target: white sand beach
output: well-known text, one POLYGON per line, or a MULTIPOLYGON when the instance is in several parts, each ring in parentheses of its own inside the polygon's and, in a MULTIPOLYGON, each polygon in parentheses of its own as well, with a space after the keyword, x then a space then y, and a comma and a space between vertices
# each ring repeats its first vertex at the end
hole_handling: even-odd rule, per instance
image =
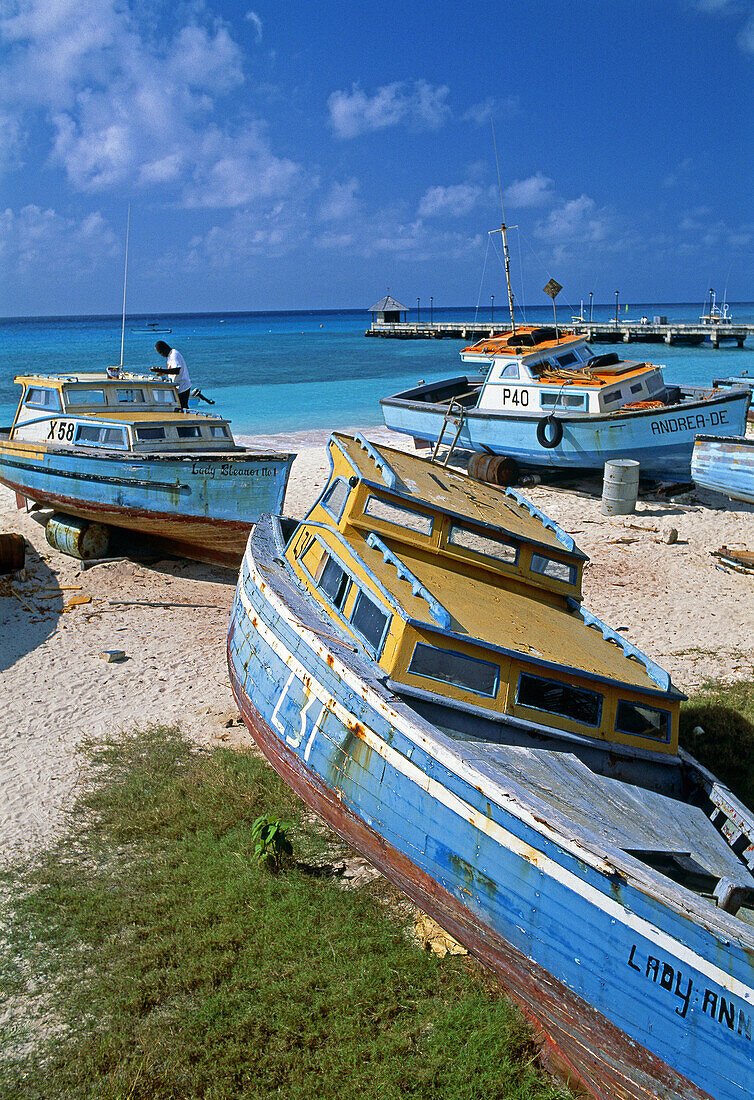
MULTIPOLYGON (((2 727, 0 731, 0 853, 7 858, 32 851, 59 830, 75 785, 80 741, 136 726, 177 723, 199 744, 247 743, 228 684, 224 639, 236 580, 231 572, 192 562, 166 560, 145 564, 124 560, 90 567, 51 549, 35 516, 16 509, 14 494, 0 487, 0 531, 18 531, 27 541, 26 570, 0 579, 0 674, 2 686, 2 727), (124 650, 126 660, 109 663, 98 655, 105 650, 124 650)), ((754 577, 724 568, 713 554, 720 546, 754 550, 754 508, 699 490, 671 501, 641 499, 633 516, 607 518, 601 514, 599 495, 537 485, 521 491, 569 532, 591 560, 585 571, 585 605, 667 669, 678 687, 688 692, 709 679, 729 681, 754 677, 754 577), (677 540, 667 541, 670 526, 677 531, 677 540)), ((301 516, 321 492, 327 473, 326 431, 240 440, 260 447, 297 451, 285 504, 286 515, 301 516)), ((380 428, 364 433, 373 439, 411 450, 411 441, 380 428)))

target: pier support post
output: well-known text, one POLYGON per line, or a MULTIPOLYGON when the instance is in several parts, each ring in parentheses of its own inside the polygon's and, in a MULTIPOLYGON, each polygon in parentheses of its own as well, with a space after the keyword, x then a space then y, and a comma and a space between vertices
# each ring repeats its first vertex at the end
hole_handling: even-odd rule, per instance
POLYGON ((628 329, 624 329, 622 335, 623 342, 626 343, 630 342, 631 337, 628 329))
POLYGON ((670 329, 664 334, 664 342, 669 345, 672 344, 672 339, 673 335, 670 329))

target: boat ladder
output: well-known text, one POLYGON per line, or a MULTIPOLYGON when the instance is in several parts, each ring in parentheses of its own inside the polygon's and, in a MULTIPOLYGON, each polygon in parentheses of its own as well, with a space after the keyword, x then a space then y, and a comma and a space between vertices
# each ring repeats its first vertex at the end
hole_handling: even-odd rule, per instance
POLYGON ((455 428, 455 433, 447 453, 440 464, 446 467, 458 441, 464 424, 465 412, 464 406, 455 399, 451 399, 444 417, 443 423, 432 453, 430 461, 435 463, 447 428, 455 428))

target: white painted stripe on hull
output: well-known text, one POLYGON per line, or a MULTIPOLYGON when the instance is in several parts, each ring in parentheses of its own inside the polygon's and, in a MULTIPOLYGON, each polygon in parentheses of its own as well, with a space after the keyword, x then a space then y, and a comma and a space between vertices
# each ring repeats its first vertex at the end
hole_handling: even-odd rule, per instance
MULTIPOLYGON (((364 741, 395 769, 437 801, 500 844, 526 860, 553 879, 614 919, 688 966, 707 977, 722 988, 749 1003, 754 1003, 754 989, 739 981, 650 922, 629 910, 522 840, 457 796, 442 784, 428 776, 409 760, 363 724, 362 720, 342 706, 296 657, 282 645, 280 638, 260 620, 241 585, 238 590, 243 605, 248 614, 257 618, 255 629, 301 681, 307 678, 309 692, 315 694, 345 726, 358 726, 364 730, 364 741)), ((247 550, 246 559, 255 582, 270 598, 269 588, 258 576, 247 550)), ((553 833, 552 839, 564 848, 563 839, 553 833)), ((335 672, 344 680, 345 665, 335 672)), ((542 834, 541 823, 528 822, 542 834)), ((326 653, 331 652, 316 642, 316 647, 326 653)), ((610 865, 605 863, 603 873, 612 871, 610 865)), ((517 811, 514 815, 523 821, 523 815, 517 811)))

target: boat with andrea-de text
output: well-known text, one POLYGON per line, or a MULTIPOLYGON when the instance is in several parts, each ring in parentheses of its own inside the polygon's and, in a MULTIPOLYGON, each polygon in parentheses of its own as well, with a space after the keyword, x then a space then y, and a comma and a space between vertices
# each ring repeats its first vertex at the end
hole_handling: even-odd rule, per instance
POLYGON ((0 429, 0 481, 15 491, 19 508, 33 504, 53 508, 55 515, 47 535, 60 550, 69 548, 71 530, 79 547, 82 520, 98 527, 89 543, 104 553, 109 527, 138 533, 148 544, 191 558, 237 568, 251 527, 261 513, 281 508, 294 454, 259 451, 235 444, 228 421, 218 416, 181 409, 176 386, 154 376, 111 368, 105 373, 93 372, 68 375, 21 374, 14 379, 23 389, 12 425, 0 429))
MULTIPOLYGON (((643 476, 664 480, 688 481, 695 434, 744 435, 751 394, 745 387, 707 388, 666 384, 661 366, 622 358, 617 352, 595 354, 585 337, 557 326, 517 325, 514 312, 506 223, 501 228, 511 329, 481 339, 461 351, 461 360, 472 367, 474 372, 426 383, 381 399, 384 422, 392 430, 411 435, 416 442, 435 444, 435 454, 447 435, 451 446, 505 456, 517 467, 601 472, 606 462, 624 459, 638 460, 643 476)), ((552 278, 543 289, 554 301, 562 286, 552 278)))
POLYGON ((330 477, 320 497, 302 522, 266 515, 255 525, 242 563, 228 632, 228 663, 233 691, 244 721, 275 769, 309 806, 497 975, 531 1020, 549 1063, 586 1094, 599 1100, 751 1100, 754 1069, 754 815, 720 782, 678 746, 680 693, 660 666, 582 605, 581 584, 586 558, 568 534, 513 489, 504 491, 408 453, 337 433, 330 439, 330 477))

